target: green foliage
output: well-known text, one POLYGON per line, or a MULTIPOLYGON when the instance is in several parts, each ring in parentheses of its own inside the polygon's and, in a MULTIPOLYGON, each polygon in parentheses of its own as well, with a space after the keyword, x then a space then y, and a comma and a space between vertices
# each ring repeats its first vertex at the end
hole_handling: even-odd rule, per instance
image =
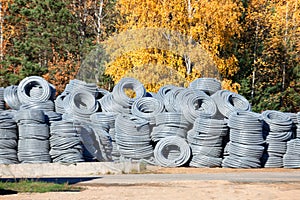
MULTIPOLYGON (((98 44, 115 31, 116 12, 114 12, 115 0, 88 0, 82 1, 60 0, 49 0, 45 1, 37 0, 12 0, 4 16, 5 18, 4 27, 10 27, 11 32, 9 37, 5 37, 5 54, 0 64, 0 86, 6 86, 12 84, 16 84, 22 79, 27 76, 34 75, 42 76, 52 83, 59 86, 58 90, 62 91, 65 85, 71 78, 75 78, 77 70, 91 50, 98 44)), ((99 79, 107 85, 111 82, 109 78, 104 76, 95 78, 99 79)))
POLYGON ((299 57, 300 41, 298 36, 300 32, 299 26, 300 24, 300 7, 296 0, 282 1, 253 0, 243 4, 245 7, 245 14, 241 21, 243 32, 241 39, 236 41, 238 48, 236 55, 239 61, 240 71, 234 78, 235 81, 243 83, 239 93, 247 97, 252 102, 253 110, 259 112, 264 110, 271 109, 292 112, 298 112, 300 103, 299 98, 299 83, 300 79, 299 75, 299 57))
POLYGON ((10 190, 15 191, 19 193, 36 193, 55 192, 74 191, 81 191, 82 189, 83 188, 71 186, 67 184, 59 184, 48 182, 37 181, 25 180, 20 180, 22 181, 14 182, 0 182, 0 190, 10 190))
POLYGON ((3 60, 2 67, 7 73, 2 74, 7 78, 8 82, 6 84, 14 84, 25 77, 32 75, 42 75, 48 72, 48 63, 54 59, 54 52, 59 52, 61 56, 67 58, 68 53, 74 53, 78 52, 77 27, 78 25, 75 18, 73 18, 72 13, 67 9, 68 1, 58 1, 54 0, 42 1, 36 1, 32 0, 28 1, 20 0, 16 0, 9 6, 10 13, 6 17, 7 23, 12 26, 16 27, 15 36, 9 40, 10 44, 3 60))
MULTIPOLYGON (((148 70, 144 77, 147 83, 156 83, 160 78, 156 72, 163 72, 170 73, 173 69, 187 82, 202 75, 195 64, 201 62, 205 56, 208 60, 213 60, 223 78, 223 87, 227 89, 239 89, 239 93, 244 96, 251 102, 253 110, 259 112, 269 109, 293 112, 300 111, 300 3, 296 0, 286 0, 271 1, 267 0, 217 1, 165 1, 149 0, 145 1, 127 0, 86 0, 82 1, 64 0, 0 0, 3 7, 3 41, 1 52, 5 55, 0 58, 0 87, 16 84, 26 76, 35 75, 41 75, 56 86, 60 92, 71 78, 83 77, 90 81, 94 81, 99 85, 108 89, 112 88, 112 79, 117 80, 137 69, 144 71, 153 65, 168 66, 161 70, 148 70), (143 27, 173 30, 189 37, 207 51, 210 56, 189 55, 191 63, 184 62, 187 57, 176 55, 169 51, 156 51, 151 53, 148 49, 132 49, 131 43, 135 42, 133 46, 139 46, 142 42, 147 43, 147 38, 142 34, 138 37, 134 37, 129 30, 139 30, 143 27), (103 41, 110 42, 107 49, 111 48, 110 52, 95 51, 103 41), (114 33, 121 34, 128 31, 130 37, 115 41, 114 33), (106 61, 104 57, 118 55, 105 70, 106 61), (119 56, 119 49, 127 51, 119 56), (76 76, 79 67, 81 72, 76 76), (131 68, 127 70, 126 66, 131 68)), ((149 42, 151 45, 157 41, 157 37, 149 42)), ((177 82, 176 77, 171 77, 177 82)))

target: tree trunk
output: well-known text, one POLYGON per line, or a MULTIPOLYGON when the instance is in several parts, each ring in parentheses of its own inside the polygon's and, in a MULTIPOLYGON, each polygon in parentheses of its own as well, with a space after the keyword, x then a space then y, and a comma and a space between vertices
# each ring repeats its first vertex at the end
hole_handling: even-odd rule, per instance
POLYGON ((257 62, 257 50, 258 36, 259 26, 259 22, 256 23, 255 38, 254 53, 254 65, 252 73, 252 82, 251 95, 252 103, 254 99, 255 87, 256 72, 257 68, 256 66, 257 62))
POLYGON ((103 0, 101 0, 99 5, 98 12, 99 13, 95 13, 97 20, 97 28, 96 26, 97 33, 96 40, 98 46, 100 44, 101 28, 103 11, 103 7, 104 3, 103 0))
POLYGON ((3 36, 3 32, 4 18, 4 14, 2 4, 2 0, 0 3, 0 61, 3 61, 4 52, 3 51, 4 47, 3 46, 3 40, 4 42, 3 36))
POLYGON ((283 67, 282 76, 282 91, 286 90, 285 89, 285 85, 286 73, 286 68, 288 52, 288 48, 287 45, 288 47, 287 41, 288 43, 288 25, 289 27, 288 22, 288 1, 286 4, 286 11, 285 20, 286 24, 284 36, 284 45, 285 51, 283 67))

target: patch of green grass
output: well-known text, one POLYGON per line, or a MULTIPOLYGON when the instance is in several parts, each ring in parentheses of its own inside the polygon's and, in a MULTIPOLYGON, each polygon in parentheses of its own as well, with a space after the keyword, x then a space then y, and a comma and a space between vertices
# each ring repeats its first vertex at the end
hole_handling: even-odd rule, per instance
POLYGON ((0 182, 0 190, 6 190, 15 191, 19 193, 36 193, 55 192, 74 191, 74 192, 83 190, 81 189, 83 188, 68 185, 67 183, 61 184, 54 183, 48 182, 37 181, 25 180, 21 180, 17 182, 0 182))

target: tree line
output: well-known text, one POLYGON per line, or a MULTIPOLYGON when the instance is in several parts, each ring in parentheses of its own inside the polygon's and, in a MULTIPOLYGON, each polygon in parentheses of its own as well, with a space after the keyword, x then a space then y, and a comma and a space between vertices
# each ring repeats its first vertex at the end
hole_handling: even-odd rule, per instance
POLYGON ((249 100, 253 106, 253 110, 258 112, 269 109, 273 109, 291 112, 300 112, 300 4, 297 0, 186 0, 44 0, 0 0, 0 86, 16 84, 26 76, 35 75, 42 76, 58 87, 60 92, 68 82, 73 79, 89 53, 101 45, 106 47, 112 58, 106 63, 98 62, 104 70, 97 74, 96 80, 99 85, 110 90, 114 82, 138 69, 146 73, 139 73, 138 78, 145 83, 148 90, 155 91, 162 85, 156 84, 167 74, 170 79, 162 84, 182 82, 184 86, 196 78, 207 75, 205 71, 210 62, 214 65, 220 77, 224 88, 238 92, 249 100), (165 46, 181 43, 172 39, 174 32, 178 33, 190 51, 171 48, 156 48, 166 42, 165 46), (156 39, 152 41, 142 34, 144 29, 152 31, 156 39))

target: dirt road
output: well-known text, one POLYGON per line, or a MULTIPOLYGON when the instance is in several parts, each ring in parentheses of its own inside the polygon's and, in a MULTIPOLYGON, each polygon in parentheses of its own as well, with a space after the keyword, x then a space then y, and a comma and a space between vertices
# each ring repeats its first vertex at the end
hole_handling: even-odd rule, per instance
POLYGON ((43 199, 60 200, 75 200, 79 199, 86 200, 97 200, 101 199, 110 200, 155 200, 170 200, 179 199, 194 200, 198 199, 233 200, 244 200, 248 199, 263 200, 300 200, 300 170, 270 169, 248 170, 216 169, 195 169, 178 168, 174 169, 161 169, 150 174, 132 175, 107 175, 85 182, 77 183, 86 189, 79 192, 64 192, 36 194, 19 194, 3 196, 0 199, 15 200, 24 200, 28 199, 37 200, 43 199))

